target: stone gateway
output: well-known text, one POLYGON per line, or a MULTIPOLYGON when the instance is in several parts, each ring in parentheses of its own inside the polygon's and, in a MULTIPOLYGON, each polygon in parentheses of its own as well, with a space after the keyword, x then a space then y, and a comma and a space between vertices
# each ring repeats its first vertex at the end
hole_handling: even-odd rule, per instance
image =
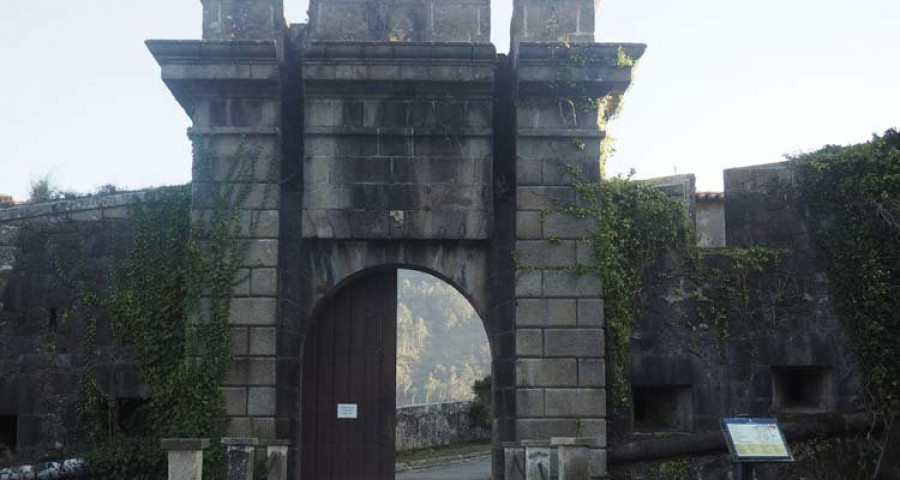
POLYGON ((365 337, 374 326, 368 300, 341 302, 347 297, 362 298, 398 268, 423 270, 452 284, 470 300, 483 320, 493 351, 495 478, 503 478, 504 442, 570 437, 594 438, 595 475, 605 471, 606 420, 601 279, 575 268, 590 259, 585 238, 592 222, 543 212, 578 202, 568 167, 580 169, 588 179, 598 179, 604 119, 611 116, 604 101, 577 105, 560 97, 561 86, 593 99, 621 96, 629 85, 633 62, 643 54, 644 45, 593 44, 593 0, 520 0, 515 6, 512 56, 498 55, 490 42, 490 4, 485 0, 358 1, 312 0, 309 25, 284 25, 280 0, 205 0, 202 41, 147 41, 161 67, 163 80, 192 119, 191 141, 212 156, 212 178, 194 178, 194 210, 209 209, 203 193, 223 182, 241 144, 251 145, 275 166, 276 175, 251 179, 250 215, 264 220, 252 239, 246 266, 251 287, 232 299, 232 334, 249 336, 248 348, 238 353, 225 386, 233 436, 292 439, 291 479, 314 469, 317 480, 363 477, 312 461, 340 441, 347 454, 334 459, 334 466, 360 457, 360 465, 385 465, 378 478, 393 478, 393 429, 365 422, 375 410, 393 425, 393 404, 379 407, 376 390, 345 395, 359 405, 361 434, 386 448, 355 449, 353 428, 342 434, 331 391, 322 381, 342 381, 351 372, 383 373, 366 377, 393 399, 392 342, 372 345, 382 355, 317 350, 315 339, 332 334, 339 345, 356 330, 339 324, 358 325, 365 337))

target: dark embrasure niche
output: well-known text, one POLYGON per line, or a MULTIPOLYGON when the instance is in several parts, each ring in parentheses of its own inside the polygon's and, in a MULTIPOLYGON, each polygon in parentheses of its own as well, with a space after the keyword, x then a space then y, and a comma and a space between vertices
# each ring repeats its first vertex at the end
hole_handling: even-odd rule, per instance
POLYGON ((14 415, 0 415, 0 455, 6 450, 13 451, 17 448, 18 426, 18 418, 14 415))
POLYGON ((632 390, 633 422, 633 431, 638 432, 689 432, 693 430, 693 394, 691 385, 652 385, 648 386, 633 386, 632 390))
POLYGON ((835 403, 833 373, 831 368, 826 366, 771 366, 772 388, 772 408, 775 412, 794 413, 821 413, 833 410, 835 403))

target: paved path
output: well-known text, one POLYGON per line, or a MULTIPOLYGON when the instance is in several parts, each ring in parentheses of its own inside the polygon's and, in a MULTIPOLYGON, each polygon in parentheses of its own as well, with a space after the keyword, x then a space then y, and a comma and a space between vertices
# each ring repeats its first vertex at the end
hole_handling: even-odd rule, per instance
POLYGON ((422 470, 402 472, 396 475, 396 480, 490 480, 491 474, 491 456, 487 456, 422 470))

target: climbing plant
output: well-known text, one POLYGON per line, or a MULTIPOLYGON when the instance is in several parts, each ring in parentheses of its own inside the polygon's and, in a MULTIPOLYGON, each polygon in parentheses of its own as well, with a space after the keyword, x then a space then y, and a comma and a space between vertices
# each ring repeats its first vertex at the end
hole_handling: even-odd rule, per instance
MULTIPOLYGON (((247 244, 237 239, 255 231, 255 218, 243 219, 244 206, 254 185, 245 179, 257 178, 254 172, 260 165, 258 150, 241 144, 226 179, 246 180, 242 183, 229 181, 208 193, 210 208, 192 219, 191 185, 153 190, 133 210, 133 230, 125 257, 109 268, 109 290, 101 293, 82 288, 78 302, 85 316, 85 363, 80 383, 78 415, 91 451, 87 457, 92 478, 156 479, 164 477, 165 455, 159 450, 160 438, 222 438, 228 423, 220 386, 230 366, 229 305, 235 274, 245 255, 247 244), (98 318, 107 318, 116 343, 130 350, 147 397, 137 410, 145 419, 136 430, 125 430, 116 421, 116 401, 111 392, 100 387, 94 363, 98 318)), ((206 455, 205 478, 224 478, 224 452, 216 440, 206 455)), ((212 158, 199 147, 195 160, 195 179, 212 181, 212 158)), ((73 279, 72 270, 65 275, 73 279)), ((84 285, 88 282, 69 282, 84 285)))
POLYGON ((864 400, 870 411, 886 421, 889 412, 900 410, 900 341, 900 212, 900 131, 889 130, 882 135, 877 135, 869 142, 846 147, 828 146, 816 152, 793 156, 791 160, 813 238, 826 263, 835 308, 852 343, 863 368, 864 400))
POLYGON ((574 179, 575 188, 584 201, 580 206, 568 205, 562 211, 580 218, 593 217, 597 223, 597 229, 589 238, 593 251, 593 266, 582 268, 598 274, 604 281, 604 312, 607 328, 607 345, 609 357, 609 388, 616 404, 627 404, 630 394, 626 377, 627 355, 631 331, 636 315, 645 272, 652 266, 666 249, 685 249, 689 244, 690 233, 683 204, 672 199, 648 183, 632 181, 628 178, 616 177, 594 182, 585 181, 581 172, 571 166, 569 170, 574 179))

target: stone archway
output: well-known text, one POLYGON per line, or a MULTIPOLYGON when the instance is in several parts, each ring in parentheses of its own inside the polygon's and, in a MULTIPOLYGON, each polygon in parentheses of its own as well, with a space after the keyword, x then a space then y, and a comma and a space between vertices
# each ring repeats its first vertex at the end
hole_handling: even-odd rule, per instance
MULTIPOLYGON (((480 296, 462 288, 442 274, 415 264, 404 263, 364 267, 359 263, 348 271, 334 272, 342 281, 323 291, 311 312, 299 355, 299 417, 292 438, 298 447, 294 471, 302 478, 331 479, 394 479, 394 444, 397 342, 397 271, 401 268, 421 271, 451 286, 466 298, 480 317, 481 311, 471 300, 480 296)), ((492 368, 501 363, 495 354, 497 337, 488 334, 492 355, 492 368)), ((502 418, 503 410, 495 397, 493 412, 502 418)), ((428 258, 460 258, 453 255, 435 255, 429 251, 428 258)), ((501 440, 495 427, 493 443, 498 447, 501 440)), ((489 323, 481 318, 487 334, 490 330, 489 323)), ((346 258, 365 259, 357 253, 346 258)), ((466 263, 455 266, 465 272, 466 263)), ((443 266, 454 265, 456 261, 450 261, 443 266)), ((504 387, 500 381, 494 388, 504 387)))

